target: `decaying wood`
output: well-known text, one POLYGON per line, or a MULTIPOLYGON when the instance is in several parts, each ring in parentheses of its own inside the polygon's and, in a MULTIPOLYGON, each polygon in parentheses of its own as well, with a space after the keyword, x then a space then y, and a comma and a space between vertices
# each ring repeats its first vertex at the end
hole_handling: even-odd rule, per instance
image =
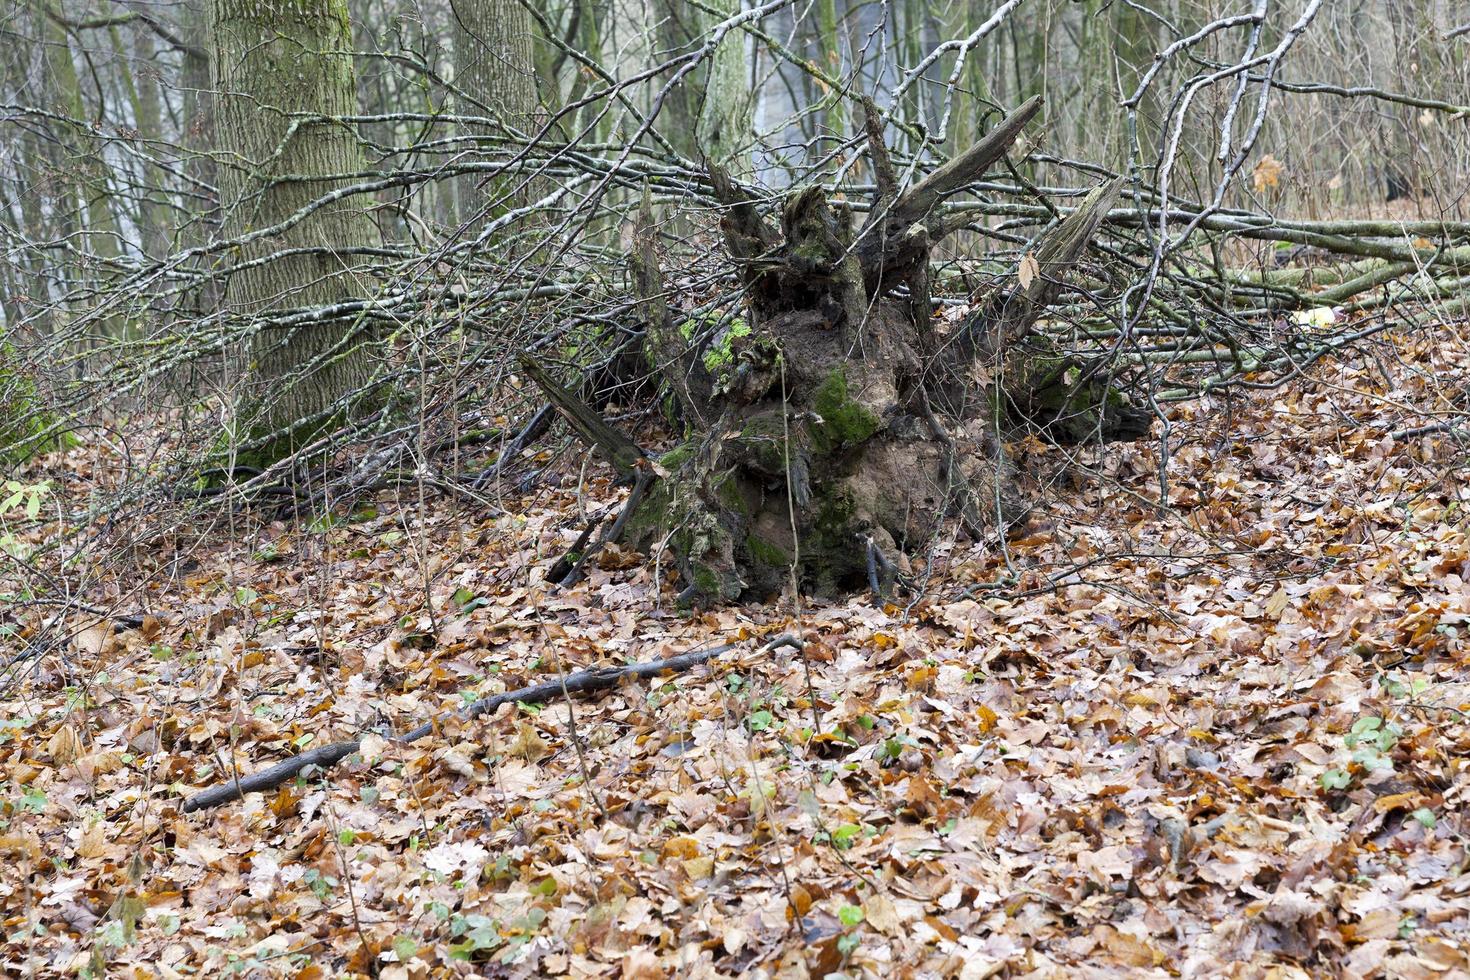
POLYGON ((692 347, 678 331, 665 294, 656 249, 657 233, 652 210, 649 186, 645 184, 641 203, 633 223, 627 254, 635 291, 640 301, 640 311, 645 330, 644 349, 650 362, 658 365, 677 401, 685 419, 695 422, 703 419, 703 407, 708 404, 710 393, 702 372, 696 370, 692 347))
MULTIPOLYGON (((1042 96, 1035 96, 1008 115, 983 138, 888 203, 880 180, 878 197, 859 236, 858 252, 864 280, 871 295, 896 283, 909 281, 919 268, 927 266, 930 250, 946 233, 928 224, 936 204, 975 180, 1006 153, 1043 104, 1042 96)), ((882 130, 870 119, 867 128, 869 147, 876 169, 892 171, 885 148, 873 149, 882 145, 882 130)))
POLYGON ((601 452, 622 479, 633 480, 638 464, 646 458, 644 452, 625 435, 611 426, 590 406, 557 383, 545 369, 531 355, 521 355, 520 360, 521 367, 542 390, 558 411, 587 443, 601 452))
MULTIPOLYGON (((1122 186, 1117 179, 1101 186, 1037 241, 1022 264, 955 334, 939 342, 932 325, 928 264, 932 247, 959 226, 936 213, 942 200, 976 180, 1008 150, 1042 105, 1038 97, 1020 106, 974 145, 905 190, 888 155, 876 106, 866 104, 864 125, 877 186, 865 222, 855 231, 852 209, 817 185, 799 187, 786 196, 775 227, 746 190, 715 168, 710 179, 726 209, 720 227, 747 287, 746 327, 725 339, 704 406, 686 388, 690 371, 677 355, 656 359, 689 420, 706 417, 685 443, 659 459, 661 476, 626 523, 629 545, 649 552, 671 546, 691 591, 720 601, 784 588, 795 562, 799 580, 822 592, 882 584, 892 555, 922 544, 948 516, 957 516, 976 539, 1002 531, 1026 511, 1000 438, 1012 408, 1029 404, 1023 394, 1003 391, 1006 382, 1037 375, 1010 373, 999 357, 1022 342, 1046 307, 1055 301, 1122 186)), ((656 304, 659 287, 647 237, 634 255, 635 276, 655 348, 672 345, 656 304)), ((589 441, 610 456, 628 457, 593 413, 547 391, 589 441)), ((1102 414, 1070 411, 1092 389, 1064 394, 1051 420, 1076 415, 1102 432, 1102 414)))
POLYGON ((1056 301, 1065 286, 1065 279, 1080 259, 1116 200, 1123 184, 1123 178, 1119 177, 1099 186, 1089 193, 1075 210, 1043 237, 1039 244, 1023 260, 1030 270, 1024 282, 1019 275, 1014 287, 1004 291, 968 318, 962 330, 973 356, 993 357, 1024 338, 1047 307, 1056 301))
MULTIPOLYGON (((490 713, 507 704, 541 704, 558 697, 584 694, 613 688, 630 679, 644 679, 672 672, 681 672, 704 663, 738 647, 740 643, 728 643, 667 658, 627 666, 584 670, 559 679, 525 687, 476 701, 459 712, 430 720, 392 739, 399 744, 412 743, 430 735, 452 719, 465 721, 490 713)), ((180 808, 183 813, 197 812, 240 799, 248 793, 264 792, 277 788, 311 768, 327 769, 360 750, 361 739, 354 739, 329 744, 300 754, 247 776, 212 787, 187 799, 180 808)), ((757 648, 763 653, 786 647, 800 650, 803 644, 794 634, 782 633, 757 648)))

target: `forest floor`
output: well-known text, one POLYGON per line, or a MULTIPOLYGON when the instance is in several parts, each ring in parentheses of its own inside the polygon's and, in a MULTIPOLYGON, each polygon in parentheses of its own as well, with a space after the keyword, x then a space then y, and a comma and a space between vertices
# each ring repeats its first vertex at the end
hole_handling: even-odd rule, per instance
MULTIPOLYGON (((771 602, 690 614, 674 607, 671 571, 611 549, 578 587, 550 588, 542 576, 580 532, 579 513, 613 512, 620 494, 569 461, 532 493, 481 506, 411 486, 311 523, 221 515, 209 533, 139 538, 129 560, 86 570, 90 601, 145 618, 133 628, 68 613, 69 643, 13 665, 0 728, 0 973, 19 976, 347 975, 798 976, 1470 976, 1470 594, 1463 451, 1447 432, 1395 439, 1390 433, 1463 413, 1470 393, 1470 345, 1448 328, 1383 337, 1375 348, 1280 389, 1174 409, 1163 509, 1158 441, 1068 452, 1030 440, 1021 450, 1039 507, 1003 549, 955 538, 913 558, 926 578, 924 599, 771 602), (485 695, 594 666, 642 661, 728 641, 738 646, 703 667, 567 702, 511 706, 408 745, 370 736, 360 756, 264 795, 181 816, 182 799, 206 786, 361 731, 402 731, 485 695), (805 651, 758 652, 762 640, 788 630, 806 637, 805 651)), ((118 477, 98 446, 52 455, 25 470, 76 499, 118 477)), ((43 612, 16 607, 10 646, 39 628, 43 612)))

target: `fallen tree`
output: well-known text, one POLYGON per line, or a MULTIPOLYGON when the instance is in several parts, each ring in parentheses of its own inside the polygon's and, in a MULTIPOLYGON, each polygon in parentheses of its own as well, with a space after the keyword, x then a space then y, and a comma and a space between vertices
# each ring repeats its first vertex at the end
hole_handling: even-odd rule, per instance
MULTIPOLYGON (((788 194, 776 228, 727 176, 714 170, 712 180, 723 203, 722 238, 741 271, 746 297, 742 316, 727 329, 717 356, 679 339, 659 296, 647 202, 634 237, 632 264, 644 301, 649 361, 656 365, 695 434, 652 465, 659 480, 647 493, 642 478, 625 525, 628 543, 647 552, 671 546, 690 592, 718 601, 778 590, 794 571, 804 586, 827 591, 892 581, 899 552, 923 542, 947 519, 957 515, 975 537, 1002 531, 1028 509, 1003 446, 1015 423, 1034 422, 1063 440, 1131 438, 1147 431, 1148 415, 1104 383, 1085 379, 1032 333, 1035 323, 1054 301, 1119 194, 1121 179, 1107 180, 1033 243, 1011 275, 951 331, 937 326, 930 294, 930 251, 963 223, 936 210, 946 197, 973 182, 1003 156, 1042 103, 1033 97, 962 154, 904 190, 898 183, 875 107, 867 105, 868 150, 878 185, 864 223, 815 184, 788 194)), ((625 478, 636 478, 639 451, 529 363, 526 368, 586 441, 599 447, 625 478)))

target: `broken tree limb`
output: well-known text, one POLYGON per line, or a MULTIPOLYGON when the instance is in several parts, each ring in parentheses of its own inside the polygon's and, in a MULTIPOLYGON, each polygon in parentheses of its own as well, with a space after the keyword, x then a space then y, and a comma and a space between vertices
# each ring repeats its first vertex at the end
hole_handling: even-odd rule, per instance
MULTIPOLYGON (((451 718, 468 720, 494 711, 503 705, 516 703, 539 704, 556 697, 600 691, 615 687, 627 679, 644 679, 668 672, 681 672, 706 662, 739 646, 736 642, 624 667, 600 668, 579 671, 567 677, 521 688, 476 701, 461 711, 448 716, 437 717, 393 739, 400 744, 412 743, 429 735, 451 718)), ((215 807, 242 798, 246 793, 263 792, 279 787, 311 767, 328 768, 358 751, 362 741, 355 739, 329 744, 300 754, 245 777, 209 788, 187 799, 180 812, 190 813, 215 807)), ((784 647, 800 650, 804 644, 795 634, 783 633, 759 646, 758 652, 765 653, 784 647)))
POLYGON ((1065 278, 1078 262, 1111 208, 1123 185, 1124 178, 1118 177, 1096 187, 1071 214, 1046 234, 1038 247, 1022 259, 1022 267, 1029 270, 1026 276, 1019 274, 1016 286, 1005 291, 970 317, 962 329, 962 342, 983 357, 993 356, 1024 338, 1046 307, 1055 302, 1064 287, 1065 278))
POLYGON ((873 99, 863 95, 862 102, 865 119, 865 129, 877 190, 873 205, 874 212, 885 207, 898 196, 899 180, 884 139, 882 114, 873 99))
POLYGON ((1043 102, 1042 95, 1032 97, 1008 115, 993 129, 968 149, 938 168, 899 197, 893 210, 894 218, 905 225, 925 218, 941 198, 953 193, 981 176, 983 172, 1004 155, 1019 136, 1025 126, 1041 109, 1043 102))
MULTIPOLYGON (((581 535, 573 549, 578 555, 563 574, 558 577, 554 574, 550 577, 564 587, 571 587, 581 580, 587 562, 593 558, 609 543, 618 543, 631 515, 635 512, 649 488, 659 479, 651 466, 644 464, 637 467, 634 485, 622 509, 610 528, 606 530, 590 548, 583 550, 593 525, 581 535)), ((558 563, 558 567, 567 560, 567 555, 558 563)))
POLYGON ((871 122, 866 129, 878 179, 878 194, 868 218, 857 237, 856 251, 868 294, 877 295, 902 282, 913 286, 919 267, 928 265, 930 249, 944 234, 940 227, 927 228, 933 210, 944 198, 977 179, 1011 147, 1023 129, 1042 107, 1042 97, 1035 96, 1016 109, 976 143, 893 199, 888 182, 894 179, 880 128, 871 122))
POLYGON ((522 354, 520 358, 521 367, 543 391, 552 403, 587 443, 601 452, 614 467, 621 479, 633 480, 638 463, 646 458, 644 452, 625 435, 607 423, 597 411, 557 383, 543 367, 529 355, 522 354))

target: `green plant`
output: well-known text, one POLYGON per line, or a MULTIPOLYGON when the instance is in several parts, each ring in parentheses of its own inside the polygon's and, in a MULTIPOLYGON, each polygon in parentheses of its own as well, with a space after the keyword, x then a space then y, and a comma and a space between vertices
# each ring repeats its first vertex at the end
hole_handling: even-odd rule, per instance
POLYGON ((1396 746, 1402 731, 1378 716, 1369 716, 1358 719, 1344 738, 1345 745, 1353 752, 1353 761, 1370 771, 1379 769, 1392 770, 1393 765, 1387 754, 1396 746))
POLYGON ((17 538, 9 529, 7 519, 13 514, 22 513, 27 520, 35 520, 39 516, 43 500, 49 491, 49 481, 32 484, 24 484, 15 480, 6 480, 4 487, 4 497, 0 499, 0 551, 19 559, 27 558, 31 549, 17 538))

